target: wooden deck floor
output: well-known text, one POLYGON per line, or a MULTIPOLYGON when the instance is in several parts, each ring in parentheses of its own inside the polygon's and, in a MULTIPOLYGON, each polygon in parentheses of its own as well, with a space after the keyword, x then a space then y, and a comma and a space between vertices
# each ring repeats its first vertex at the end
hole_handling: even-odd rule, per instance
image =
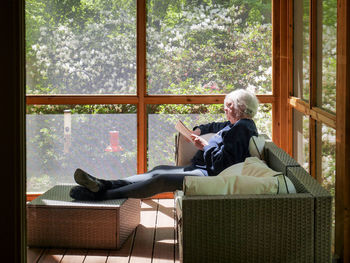
POLYGON ((150 262, 154 263, 163 262, 179 262, 178 251, 178 247, 176 244, 174 212, 174 199, 153 199, 143 201, 141 208, 141 221, 139 225, 120 250, 94 250, 74 249, 28 248, 27 253, 27 262, 36 262, 45 263, 49 262, 86 263, 92 262, 97 263, 101 262, 106 263, 113 263, 115 262, 122 263, 126 262, 131 263, 137 263, 150 262))

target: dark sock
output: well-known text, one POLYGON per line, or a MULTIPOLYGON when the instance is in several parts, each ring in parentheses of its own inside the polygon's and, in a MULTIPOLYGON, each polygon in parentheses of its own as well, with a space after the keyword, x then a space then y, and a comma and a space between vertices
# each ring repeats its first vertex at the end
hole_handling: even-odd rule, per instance
POLYGON ((76 186, 72 187, 69 194, 71 198, 81 201, 99 201, 104 200, 103 196, 105 192, 98 192, 96 193, 89 190, 85 187, 81 186, 76 186))

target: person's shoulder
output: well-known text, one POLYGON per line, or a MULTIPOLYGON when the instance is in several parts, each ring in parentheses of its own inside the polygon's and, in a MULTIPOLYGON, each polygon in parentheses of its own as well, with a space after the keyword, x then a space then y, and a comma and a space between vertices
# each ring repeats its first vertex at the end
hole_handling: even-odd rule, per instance
POLYGON ((249 134, 254 133, 252 134, 257 134, 257 128, 254 121, 251 119, 239 119, 230 129, 230 134, 235 134, 233 135, 242 134, 249 134))
POLYGON ((249 127, 253 125, 254 126, 255 126, 255 122, 251 119, 241 119, 237 121, 233 126, 234 127, 249 127))

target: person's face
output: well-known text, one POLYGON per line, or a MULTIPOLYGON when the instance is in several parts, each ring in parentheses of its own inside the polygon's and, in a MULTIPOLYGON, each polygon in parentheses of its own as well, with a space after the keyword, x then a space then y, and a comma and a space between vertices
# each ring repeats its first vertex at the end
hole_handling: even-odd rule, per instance
POLYGON ((229 120, 233 125, 236 121, 237 120, 233 117, 234 115, 233 103, 229 100, 224 102, 224 109, 227 120, 229 120))

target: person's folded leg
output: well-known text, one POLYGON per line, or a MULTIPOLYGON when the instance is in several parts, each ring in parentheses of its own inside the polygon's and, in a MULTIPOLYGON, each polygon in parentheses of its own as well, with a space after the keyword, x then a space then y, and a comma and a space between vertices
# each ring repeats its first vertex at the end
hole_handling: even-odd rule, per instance
POLYGON ((180 174, 162 174, 156 175, 149 179, 144 181, 140 182, 133 183, 119 188, 113 189, 108 190, 104 192, 103 197, 105 199, 135 198, 147 198, 159 193, 168 192, 172 192, 177 190, 181 190, 183 186, 183 181, 185 176, 193 176, 193 174, 182 173, 180 174))
POLYGON ((147 198, 159 193, 167 192, 171 192, 182 189, 183 185, 184 176, 203 176, 203 173, 197 169, 187 169, 190 167, 163 166, 159 166, 144 174, 141 174, 118 180, 105 180, 94 177, 78 168, 75 174, 75 181, 82 186, 73 188, 70 194, 72 198, 80 200, 101 200, 127 198, 147 198))

